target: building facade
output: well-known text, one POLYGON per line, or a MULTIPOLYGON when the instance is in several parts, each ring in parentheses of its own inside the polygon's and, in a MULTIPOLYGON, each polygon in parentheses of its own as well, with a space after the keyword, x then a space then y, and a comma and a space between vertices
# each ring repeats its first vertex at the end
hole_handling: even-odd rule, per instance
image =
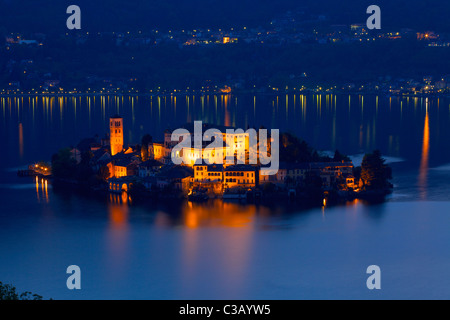
POLYGON ((123 125, 123 118, 117 115, 118 116, 111 117, 110 120, 110 139, 111 155, 113 156, 121 152, 122 152, 124 144, 123 125))

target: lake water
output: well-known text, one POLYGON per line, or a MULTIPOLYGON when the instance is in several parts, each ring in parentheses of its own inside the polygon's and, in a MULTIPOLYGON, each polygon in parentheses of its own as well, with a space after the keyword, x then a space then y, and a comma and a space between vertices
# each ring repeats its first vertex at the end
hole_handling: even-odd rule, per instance
POLYGON ((359 95, 288 95, 275 96, 220 96, 134 97, 122 96, 50 98, 34 97, 0 98, 0 204, 0 281, 13 284, 21 291, 33 291, 47 298, 62 299, 406 299, 450 299, 450 293, 450 135, 450 98, 409 98, 359 95), (219 202, 130 206, 117 197, 101 199, 54 190, 49 183, 15 176, 17 169, 35 161, 48 160, 60 148, 76 144, 83 138, 95 135, 103 136, 108 130, 108 117, 118 112, 124 117, 125 144, 137 142, 148 132, 157 140, 162 140, 164 130, 196 120, 246 129, 250 126, 273 128, 292 132, 325 153, 337 149, 351 156, 357 165, 365 153, 379 148, 393 168, 395 191, 384 204, 371 205, 356 201, 341 206, 301 210, 285 204, 274 204, 270 207, 219 202), (66 288, 66 267, 77 264, 82 270, 82 290, 72 292, 66 288), (380 265, 382 290, 369 291, 366 286, 368 265, 380 265))

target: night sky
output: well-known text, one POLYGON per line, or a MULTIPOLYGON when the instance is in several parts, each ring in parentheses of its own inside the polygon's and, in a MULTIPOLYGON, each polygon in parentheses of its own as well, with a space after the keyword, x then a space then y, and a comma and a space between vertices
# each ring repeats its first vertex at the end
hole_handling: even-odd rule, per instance
POLYGON ((364 22, 367 16, 365 12, 367 7, 372 4, 378 4, 382 10, 382 25, 386 28, 401 28, 405 27, 420 30, 433 30, 439 32, 450 32, 448 17, 450 10, 450 1, 422 0, 348 0, 344 1, 326 0, 230 0, 226 1, 210 0, 113 0, 103 1, 81 0, 74 1, 62 0, 23 0, 19 1, 9 0, 0 0, 0 28, 7 31, 29 32, 33 31, 51 33, 65 32, 66 8, 74 3, 82 8, 83 29, 89 31, 133 30, 160 28, 198 28, 202 27, 213 28, 246 26, 250 27, 267 25, 274 17, 287 11, 302 8, 313 14, 324 14, 332 23, 341 24, 359 23, 364 22))

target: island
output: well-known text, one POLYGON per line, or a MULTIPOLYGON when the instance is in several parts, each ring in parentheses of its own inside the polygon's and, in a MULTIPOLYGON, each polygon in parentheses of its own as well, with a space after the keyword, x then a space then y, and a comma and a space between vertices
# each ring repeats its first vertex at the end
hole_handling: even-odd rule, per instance
MULTIPOLYGON (((109 118, 110 130, 103 138, 95 137, 82 139, 75 147, 70 147, 59 150, 51 159, 51 164, 40 162, 29 166, 29 170, 18 172, 22 176, 37 175, 52 179, 52 183, 56 188, 70 186, 76 189, 102 194, 120 194, 125 202, 132 202, 184 199, 199 202, 213 199, 234 200, 248 202, 271 202, 278 201, 323 206, 355 199, 382 201, 386 195, 392 192, 393 185, 389 182, 392 178, 392 171, 378 150, 364 156, 361 166, 355 167, 350 158, 336 150, 333 156, 321 154, 306 142, 290 133, 279 134, 279 169, 271 175, 264 175, 262 170, 266 166, 259 162, 255 164, 213 164, 214 150, 203 143, 200 147, 195 145, 182 150, 183 165, 174 164, 172 158, 177 141, 172 141, 172 134, 174 130, 168 129, 164 131, 164 141, 156 142, 149 133, 143 136, 139 144, 124 145, 124 122, 122 116, 116 115, 109 118)), ((249 131, 233 130, 232 143, 224 143, 222 154, 235 156, 239 153, 245 154, 247 160, 251 152, 258 152, 249 147, 249 131)), ((202 124, 204 131, 217 127, 223 132, 233 128, 208 124, 202 124)), ((182 126, 187 130, 192 129, 193 123, 182 126)), ((223 133, 225 138, 230 133, 223 133)))

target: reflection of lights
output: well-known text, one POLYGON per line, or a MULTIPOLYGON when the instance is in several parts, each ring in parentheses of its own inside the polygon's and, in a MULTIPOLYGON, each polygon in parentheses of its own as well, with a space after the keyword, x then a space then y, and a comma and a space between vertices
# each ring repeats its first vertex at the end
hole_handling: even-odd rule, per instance
POLYGON ((183 248, 180 269, 182 274, 180 286, 187 288, 194 286, 193 280, 195 275, 201 267, 201 253, 205 243, 202 239, 199 228, 204 227, 234 227, 224 232, 218 231, 214 239, 214 244, 220 252, 219 259, 221 265, 230 276, 224 289, 231 295, 236 293, 237 288, 241 286, 243 281, 248 274, 248 264, 254 237, 254 230, 253 223, 256 213, 256 207, 251 205, 247 206, 231 203, 225 203, 221 201, 214 201, 207 204, 188 203, 184 208, 183 215, 184 224, 188 227, 183 230, 183 248))
POLYGON ((41 196, 40 196, 42 192, 42 196, 46 203, 49 203, 48 184, 48 180, 42 179, 44 178, 39 179, 37 175, 35 178, 35 182, 36 192, 38 202, 40 202, 41 196))
POLYGON ((428 100, 427 103, 427 109, 425 119, 423 138, 422 154, 420 167, 419 172, 419 185, 421 189, 422 197, 426 197, 426 189, 428 169, 429 153, 429 125, 428 104, 428 100))
POLYGON ((122 192, 121 199, 122 197, 122 202, 123 204, 127 204, 128 202, 128 194, 126 192, 122 192))
POLYGON ((355 199, 352 201, 348 201, 347 204, 349 206, 355 206, 359 204, 360 202, 360 200, 359 199, 355 199))
POLYGON ((39 189, 39 181, 37 176, 35 177, 36 185, 36 191, 38 202, 40 202, 39 189))
POLYGON ((49 181, 45 180, 45 196, 47 204, 49 202, 48 191, 48 182, 49 181))
POLYGON ((206 206, 203 204, 199 204, 188 202, 188 204, 185 208, 183 213, 185 225, 191 228, 196 228, 202 226, 211 226, 213 227, 218 226, 237 227, 237 228, 250 226, 256 214, 256 208, 252 206, 243 206, 232 203, 224 203, 220 201, 214 201, 211 206, 206 206))
POLYGON ((124 227, 127 223, 128 217, 128 213, 129 209, 127 204, 128 200, 128 196, 125 192, 121 194, 123 195, 110 194, 110 204, 108 205, 110 221, 114 227, 124 227))

